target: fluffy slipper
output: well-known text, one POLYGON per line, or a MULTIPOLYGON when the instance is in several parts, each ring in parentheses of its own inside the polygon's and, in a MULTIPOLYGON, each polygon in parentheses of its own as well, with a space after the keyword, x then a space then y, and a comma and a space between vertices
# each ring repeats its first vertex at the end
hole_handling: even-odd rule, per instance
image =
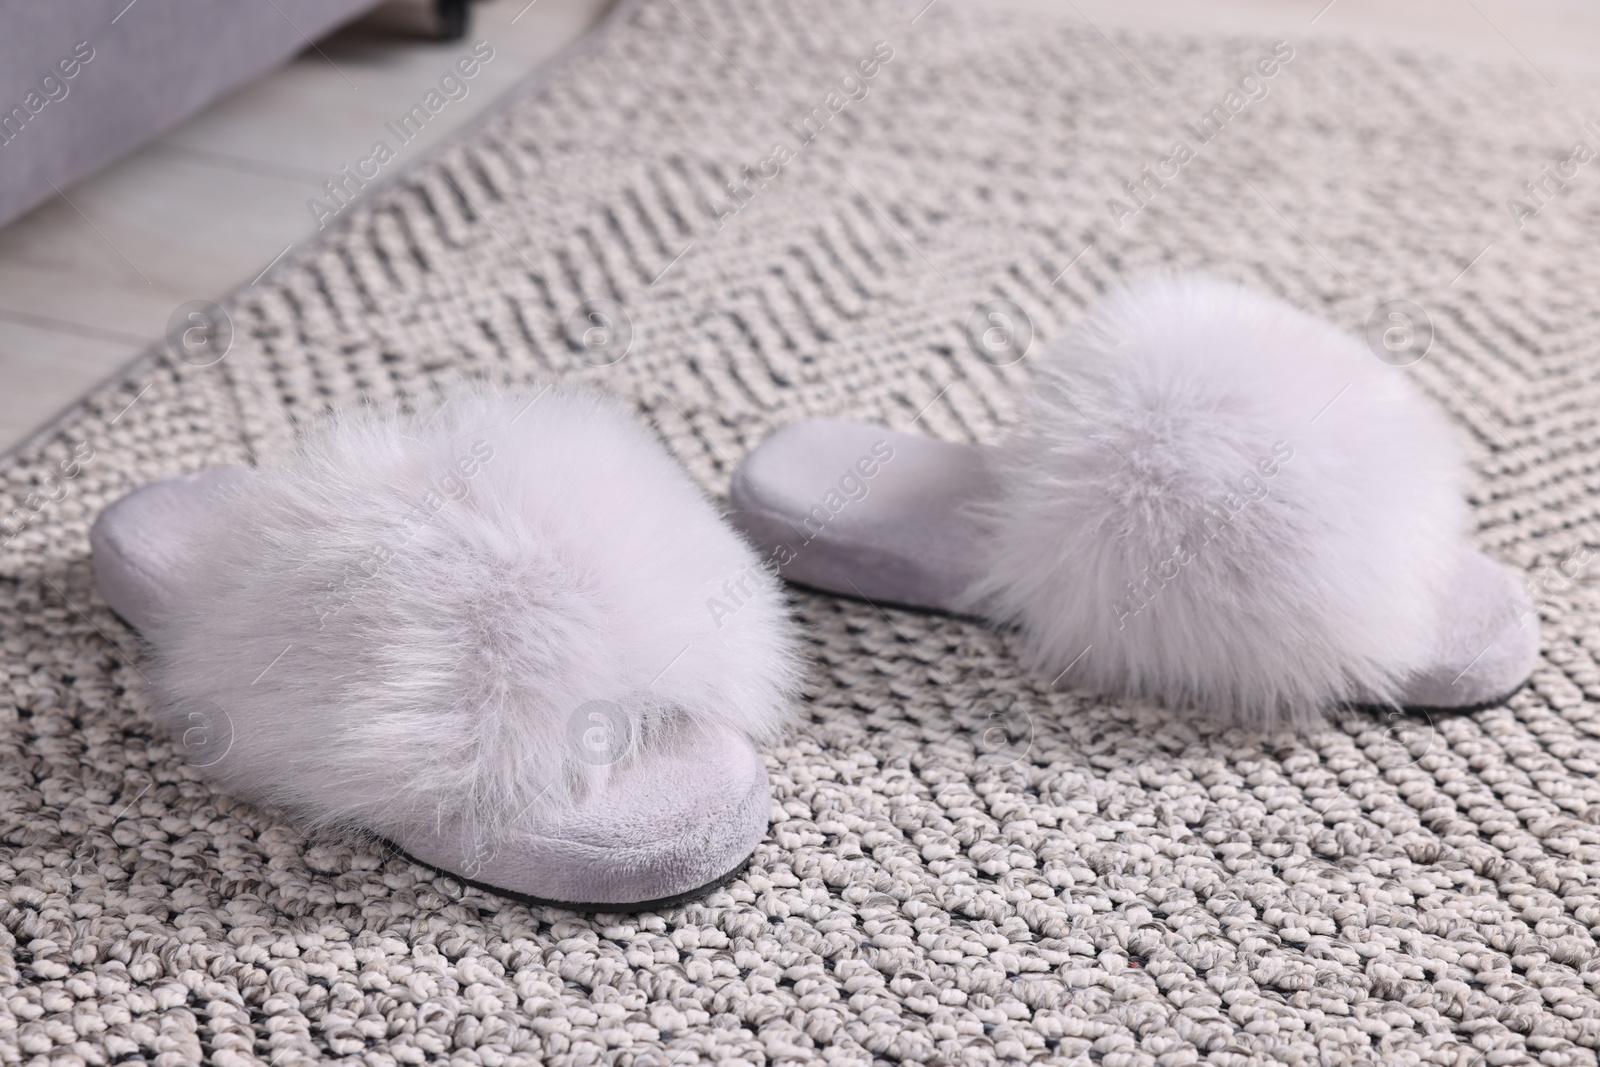
POLYGON ((647 431, 617 404, 590 392, 555 387, 535 397, 501 398, 485 391, 457 395, 426 417, 359 416, 336 422, 283 468, 212 470, 140 489, 105 510, 90 534, 102 597, 146 639, 159 709, 194 757, 236 795, 278 805, 314 829, 378 834, 425 863, 514 896, 585 909, 635 908, 694 895, 738 870, 767 831, 771 790, 754 744, 774 738, 787 722, 798 678, 795 645, 778 584, 647 431), (712 611, 731 583, 742 591, 737 610, 712 611))
POLYGON ((915 607, 981 614, 1019 627, 1035 666, 1078 687, 1132 693, 1264 725, 1303 721, 1338 703, 1461 709, 1501 700, 1524 683, 1538 654, 1538 625, 1516 574, 1469 547, 1465 463, 1452 429, 1402 371, 1378 360, 1358 340, 1272 297, 1199 277, 1155 277, 1106 299, 1041 360, 1021 426, 997 448, 959 445, 857 424, 818 420, 781 429, 747 457, 732 482, 733 518, 793 580, 824 590, 915 607))

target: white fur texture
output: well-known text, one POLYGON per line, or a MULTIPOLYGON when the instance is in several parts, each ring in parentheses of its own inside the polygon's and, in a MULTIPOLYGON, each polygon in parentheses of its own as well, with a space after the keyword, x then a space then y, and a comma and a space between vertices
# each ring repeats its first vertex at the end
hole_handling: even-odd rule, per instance
POLYGON ((1230 719, 1264 725, 1304 721, 1332 703, 1355 699, 1392 701, 1402 678, 1426 662, 1436 635, 1443 587, 1463 545, 1465 469, 1454 431, 1403 370, 1380 361, 1362 342, 1276 298, 1206 278, 1155 276, 1107 297, 1042 360, 1023 425, 996 456, 1004 494, 988 513, 993 533, 984 550, 987 578, 971 591, 969 604, 1021 628, 1036 666, 1054 675, 1079 658, 1065 684, 1144 695, 1172 705, 1199 705, 1230 719))
POLYGON ((610 701, 626 716, 639 746, 670 745, 681 730, 703 724, 727 726, 757 742, 773 739, 789 719, 798 676, 794 637, 778 584, 649 432, 616 402, 589 391, 561 387, 502 398, 484 390, 455 395, 440 408, 414 417, 361 415, 345 418, 308 441, 292 465, 263 470, 226 494, 194 539, 199 548, 173 611, 150 631, 166 711, 178 728, 226 714, 232 747, 214 769, 237 794, 275 802, 322 829, 359 828, 397 836, 426 819, 492 831, 498 821, 578 798, 624 767, 579 752, 573 740, 599 721, 573 715, 590 701, 610 701), (711 612, 713 598, 733 611, 711 612))

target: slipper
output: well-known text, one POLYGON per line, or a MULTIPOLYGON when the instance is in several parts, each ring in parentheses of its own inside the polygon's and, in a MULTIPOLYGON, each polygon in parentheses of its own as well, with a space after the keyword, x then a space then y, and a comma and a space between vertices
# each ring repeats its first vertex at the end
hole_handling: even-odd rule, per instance
POLYGON ((737 872, 767 832, 771 795, 764 763, 752 745, 774 740, 788 721, 800 675, 780 585, 652 436, 615 402, 588 391, 553 386, 537 396, 500 397, 485 389, 454 396, 427 416, 350 416, 313 437, 286 467, 212 470, 142 488, 105 509, 90 534, 101 595, 147 642, 157 706, 191 758, 238 796, 276 805, 311 829, 376 835, 421 862, 513 897, 586 910, 633 910, 693 897, 737 872))
POLYGON ((1069 685, 1212 709, 1234 722, 1304 724, 1332 705, 1468 709, 1500 701, 1525 683, 1539 652, 1538 624, 1517 575, 1467 543, 1466 464, 1452 428, 1405 374, 1335 327, 1269 296, 1205 278, 1156 276, 1104 300, 1039 363, 1020 426, 997 447, 968 446, 832 419, 781 428, 745 458, 731 483, 732 517, 791 581, 876 602, 976 615, 1019 627, 1030 663, 1069 685))

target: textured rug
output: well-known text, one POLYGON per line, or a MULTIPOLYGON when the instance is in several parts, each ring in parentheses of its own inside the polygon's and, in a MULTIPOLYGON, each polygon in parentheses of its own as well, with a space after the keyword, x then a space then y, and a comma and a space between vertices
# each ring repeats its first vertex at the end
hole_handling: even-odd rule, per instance
POLYGON ((572 60, 518 92, 469 135, 381 185, 352 186, 326 235, 226 302, 233 335, 152 354, 0 464, 0 643, 0 1061, 48 1063, 617 1063, 1594 1063, 1600 1042, 1600 588, 1592 565, 1600 507, 1600 275, 1595 126, 1537 70, 1322 42, 1101 34, 1074 15, 1027 20, 916 3, 782 6, 719 0, 657 0, 625 6, 572 60), (135 638, 96 598, 86 526, 119 493, 182 471, 282 454, 328 407, 427 398, 455 379, 581 378, 629 397, 710 491, 724 494, 731 466, 777 424, 816 414, 871 419, 957 440, 991 440, 1008 419, 1028 358, 1116 280, 1160 266, 1200 268, 1257 285, 1365 334, 1445 407, 1471 443, 1478 544, 1526 571, 1543 626, 1544 656, 1530 686, 1500 707, 1438 719, 1350 715, 1309 736, 1257 736, 1102 698, 1020 671, 1008 638, 972 623, 796 592, 815 662, 798 732, 767 755, 775 787, 771 832, 747 873, 702 901, 650 915, 585 917, 517 905, 384 853, 307 841, 279 815, 217 793, 203 778, 205 738, 171 738, 152 728, 135 638))

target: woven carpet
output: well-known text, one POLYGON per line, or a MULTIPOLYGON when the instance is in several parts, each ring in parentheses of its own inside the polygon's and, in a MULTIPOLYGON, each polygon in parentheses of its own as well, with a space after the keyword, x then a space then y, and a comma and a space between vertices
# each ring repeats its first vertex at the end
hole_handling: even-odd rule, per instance
POLYGON ((1 464, 4 697, 0 723, 0 1059, 7 1063, 602 1063, 1595 1063, 1600 1040, 1600 588, 1592 565, 1600 507, 1599 163, 1574 162, 1574 142, 1598 145, 1574 94, 1533 69, 1315 40, 1269 40, 1099 33, 1074 14, 1024 19, 942 3, 775 5, 719 0, 651 0, 625 6, 568 62, 519 90, 467 136, 354 195, 325 233, 227 302, 234 338, 220 361, 155 351, 1 464), (1309 736, 1262 736, 1088 693, 1020 669, 1009 637, 977 624, 795 592, 814 664, 797 732, 767 756, 775 788, 771 830, 747 872, 701 901, 653 914, 588 917, 514 904, 381 851, 307 840, 280 815, 220 794, 178 739, 154 729, 135 639, 94 593, 85 531, 105 504, 139 484, 203 467, 278 456, 327 409, 372 401, 426 402, 455 379, 586 379, 629 398, 709 491, 724 495, 732 465, 777 425, 816 414, 868 419, 956 440, 992 440, 1010 418, 1030 360, 998 359, 967 324, 977 306, 1004 299, 1044 345, 1117 280, 1157 267, 1198 268, 1258 285, 1361 333, 1385 300, 1419 306, 1432 346, 1406 369, 1458 423, 1472 452, 1477 543, 1527 573, 1543 626, 1543 657, 1530 686, 1498 707, 1438 718, 1345 714, 1309 736))

